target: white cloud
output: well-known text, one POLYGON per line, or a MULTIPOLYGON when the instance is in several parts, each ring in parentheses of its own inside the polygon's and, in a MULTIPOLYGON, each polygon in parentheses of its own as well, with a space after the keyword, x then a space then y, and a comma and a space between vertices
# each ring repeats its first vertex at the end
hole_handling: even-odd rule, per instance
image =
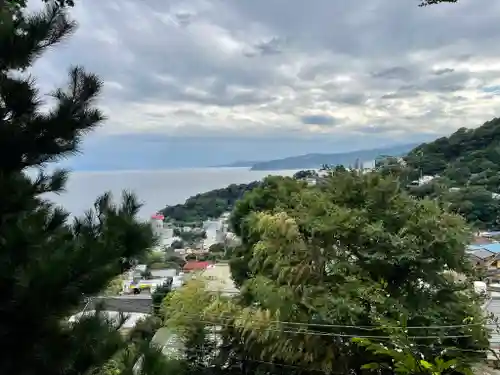
POLYGON ((413 133, 448 133, 462 126, 476 126, 494 116, 500 102, 500 96, 484 91, 485 87, 500 85, 500 53, 496 47, 500 32, 497 26, 500 3, 492 1, 479 4, 473 0, 419 9, 417 0, 318 0, 312 3, 301 0, 248 0, 234 1, 210 0, 137 1, 133 0, 87 0, 79 3, 71 13, 81 25, 73 39, 41 59, 35 70, 44 88, 54 83, 54 72, 62 71, 71 64, 78 63, 99 74, 106 83, 101 104, 110 119, 102 131, 114 133, 151 132, 169 134, 261 134, 283 132, 288 135, 331 134, 335 136, 354 134, 384 134, 411 139, 413 133))

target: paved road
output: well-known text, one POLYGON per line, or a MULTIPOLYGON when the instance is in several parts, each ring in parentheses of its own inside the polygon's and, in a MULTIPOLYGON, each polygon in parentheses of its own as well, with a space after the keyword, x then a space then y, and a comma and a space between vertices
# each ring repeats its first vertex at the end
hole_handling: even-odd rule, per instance
POLYGON ((105 310, 114 311, 146 313, 151 313, 152 305, 152 301, 150 295, 141 295, 122 296, 110 297, 94 297, 87 307, 87 310, 93 310, 97 304, 102 303, 105 310))

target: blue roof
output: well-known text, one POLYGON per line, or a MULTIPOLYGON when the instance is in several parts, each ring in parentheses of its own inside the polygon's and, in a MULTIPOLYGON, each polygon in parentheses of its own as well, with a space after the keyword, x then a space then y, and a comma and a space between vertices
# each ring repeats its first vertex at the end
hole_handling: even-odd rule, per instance
POLYGON ((500 243, 492 243, 494 244, 481 245, 480 247, 489 251, 490 251, 494 253, 500 253, 500 243))

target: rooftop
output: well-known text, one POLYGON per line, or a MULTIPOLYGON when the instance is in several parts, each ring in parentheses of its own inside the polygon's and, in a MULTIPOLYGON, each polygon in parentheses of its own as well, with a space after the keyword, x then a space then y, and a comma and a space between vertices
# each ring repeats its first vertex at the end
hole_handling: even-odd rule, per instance
POLYGON ((494 255, 495 253, 485 249, 477 248, 479 249, 470 250, 468 253, 480 259, 484 259, 489 258, 489 257, 494 255))
POLYGON ((207 261, 190 261, 186 263, 183 268, 184 271, 203 270, 207 268, 212 265, 212 263, 207 261))
POLYGON ((470 251, 479 250, 484 250, 488 251, 492 253, 500 253, 500 243, 493 243, 489 244, 482 244, 472 245, 468 246, 469 253, 470 251))

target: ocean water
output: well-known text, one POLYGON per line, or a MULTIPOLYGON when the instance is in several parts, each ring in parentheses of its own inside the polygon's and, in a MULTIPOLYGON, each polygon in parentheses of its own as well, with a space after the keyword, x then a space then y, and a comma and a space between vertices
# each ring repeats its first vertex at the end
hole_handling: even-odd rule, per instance
POLYGON ((123 190, 133 191, 143 204, 140 214, 141 218, 148 218, 152 214, 168 205, 181 203, 191 196, 211 190, 224 187, 233 183, 246 183, 264 178, 269 175, 277 175, 290 176, 297 171, 292 170, 280 171, 251 171, 246 168, 206 168, 204 169, 191 169, 140 171, 75 172, 71 173, 65 193, 58 195, 49 195, 48 198, 63 207, 74 215, 80 215, 90 208, 97 197, 107 191, 111 192, 116 200, 119 199, 123 190))

